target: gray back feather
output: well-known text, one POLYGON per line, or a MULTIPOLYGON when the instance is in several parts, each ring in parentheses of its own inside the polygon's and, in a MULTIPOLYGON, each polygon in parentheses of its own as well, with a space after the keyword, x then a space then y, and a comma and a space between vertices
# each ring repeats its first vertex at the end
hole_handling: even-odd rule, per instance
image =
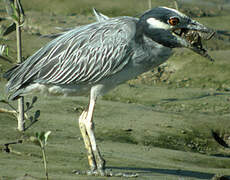
POLYGON ((109 17, 99 12, 97 9, 93 8, 93 12, 98 22, 101 22, 109 19, 109 17))
POLYGON ((24 87, 28 84, 36 82, 47 84, 70 84, 91 83, 95 83, 102 79, 119 71, 129 62, 130 54, 132 54, 132 50, 129 45, 129 43, 134 37, 136 25, 136 19, 128 17, 122 17, 120 18, 112 18, 107 21, 98 22, 77 28, 69 31, 52 41, 42 48, 11 72, 7 88, 8 91, 14 91, 24 87))

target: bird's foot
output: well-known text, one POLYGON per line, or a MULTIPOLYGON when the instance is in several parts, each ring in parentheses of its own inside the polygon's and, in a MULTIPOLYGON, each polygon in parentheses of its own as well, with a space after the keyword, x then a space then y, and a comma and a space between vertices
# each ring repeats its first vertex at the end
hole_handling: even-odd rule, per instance
POLYGON ((132 173, 116 172, 112 172, 112 170, 110 169, 96 169, 96 170, 80 171, 74 170, 73 173, 79 175, 97 176, 113 177, 126 177, 131 178, 138 177, 138 174, 136 173, 132 173))
POLYGON ((82 175, 95 176, 110 176, 108 172, 104 170, 100 170, 96 169, 97 170, 92 170, 82 171, 74 170, 73 173, 78 175, 82 175))

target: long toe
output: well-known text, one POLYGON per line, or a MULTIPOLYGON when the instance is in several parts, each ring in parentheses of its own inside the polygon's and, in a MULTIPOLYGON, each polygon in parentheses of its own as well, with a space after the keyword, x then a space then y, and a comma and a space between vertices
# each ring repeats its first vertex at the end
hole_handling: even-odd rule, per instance
POLYGON ((102 176, 109 176, 105 170, 106 169, 99 168, 98 171, 99 175, 102 176))
POLYGON ((94 170, 82 171, 74 170, 73 173, 77 175, 81 175, 96 176, 111 177, 119 177, 134 178, 139 176, 138 173, 132 173, 118 172, 114 172, 110 169, 96 169, 98 170, 94 170))
POLYGON ((90 176, 97 176, 98 175, 98 171, 96 170, 88 170, 86 174, 90 176))
POLYGON ((98 175, 100 176, 115 177, 120 177, 133 178, 138 177, 138 174, 137 173, 133 173, 117 172, 113 172, 112 169, 104 169, 102 170, 98 169, 97 172, 98 170, 98 175))
POLYGON ((98 158, 97 156, 97 168, 100 170, 105 170, 105 166, 106 162, 100 155, 98 158))
POLYGON ((111 176, 108 174, 107 173, 105 170, 106 169, 97 169, 95 170, 88 170, 86 173, 87 175, 92 176, 111 176))

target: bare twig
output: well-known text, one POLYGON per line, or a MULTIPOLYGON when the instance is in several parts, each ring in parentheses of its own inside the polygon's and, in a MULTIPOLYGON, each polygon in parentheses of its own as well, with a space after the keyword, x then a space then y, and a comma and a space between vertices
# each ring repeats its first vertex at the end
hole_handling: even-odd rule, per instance
POLYGON ((177 10, 179 10, 178 6, 178 2, 175 0, 174 3, 176 11, 177 10))
MULTIPOLYGON (((0 108, 0 113, 7 113, 12 114, 16 117, 18 117, 18 112, 15 110, 9 110, 4 108, 0 108)), ((30 118, 28 116, 25 112, 24 114, 25 118, 28 119, 30 118)), ((31 126, 31 125, 32 124, 28 125, 31 126)), ((26 129, 28 129, 27 127, 26 129)), ((36 119, 36 121, 37 121, 37 120, 36 119)), ((34 123, 33 122, 33 124, 34 124, 34 123)))
POLYGON ((152 4, 151 0, 148 0, 148 6, 150 10, 152 8, 152 4))
POLYGON ((35 120, 31 122, 25 129, 25 131, 28 129, 37 122, 39 121, 37 120, 35 120))
POLYGON ((0 108, 0 113, 8 113, 12 114, 17 117, 18 113, 18 112, 14 110, 10 110, 2 108, 0 108))
POLYGON ((213 137, 217 143, 226 148, 230 148, 230 147, 224 140, 224 139, 219 136, 217 132, 215 132, 212 130, 211 132, 213 137))
POLYGON ((1 98, 0 103, 3 103, 7 105, 16 112, 18 113, 16 108, 7 101, 3 99, 2 100, 1 98))
MULTIPOLYGON (((16 29, 17 43, 17 63, 22 63, 22 48, 21 31, 21 25, 22 23, 21 12, 22 14, 21 9, 22 9, 21 7, 20 0, 14 0, 14 4, 17 11, 17 21, 15 21, 16 25, 16 29)), ((18 113, 19 111, 18 118, 18 129, 19 131, 23 131, 25 130, 25 126, 24 109, 24 97, 20 97, 18 101, 18 113)))
POLYGON ((16 29, 16 24, 14 22, 12 23, 6 28, 5 27, 1 33, 2 36, 6 36, 11 33, 15 31, 16 29))
POLYGON ((23 142, 23 140, 19 140, 17 141, 3 144, 4 148, 3 151, 7 152, 8 153, 14 153, 20 155, 21 155, 21 153, 16 151, 13 151, 9 146, 13 144, 22 144, 23 142))
POLYGON ((2 59, 10 63, 12 63, 12 61, 7 57, 0 55, 0 59, 2 59))

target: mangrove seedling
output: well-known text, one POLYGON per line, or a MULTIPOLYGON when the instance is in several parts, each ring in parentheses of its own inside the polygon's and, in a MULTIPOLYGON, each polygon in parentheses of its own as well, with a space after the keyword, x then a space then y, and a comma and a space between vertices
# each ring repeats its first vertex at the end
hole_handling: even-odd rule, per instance
POLYGON ((32 142, 36 145, 38 145, 41 149, 43 159, 43 163, 45 172, 46 178, 48 180, 48 176, 47 159, 45 148, 47 144, 48 138, 51 133, 51 131, 46 131, 48 132, 41 131, 43 132, 38 133, 40 132, 36 132, 35 135, 36 136, 33 136, 30 138, 32 142))

